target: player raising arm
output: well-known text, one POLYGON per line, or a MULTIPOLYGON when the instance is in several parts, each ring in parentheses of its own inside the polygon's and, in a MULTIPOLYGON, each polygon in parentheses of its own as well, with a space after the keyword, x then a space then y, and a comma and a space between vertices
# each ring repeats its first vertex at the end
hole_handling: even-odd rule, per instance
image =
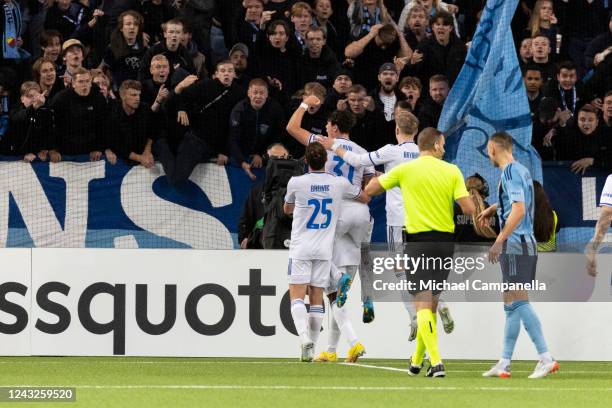
POLYGON ((601 244, 612 222, 612 174, 607 177, 607 179, 600 200, 601 213, 595 228, 595 232, 591 241, 587 246, 587 263, 586 268, 589 275, 596 276, 597 274, 597 270, 596 255, 601 244))
POLYGON ((345 179, 325 172, 324 168, 327 158, 327 153, 321 144, 314 142, 306 147, 305 159, 309 167, 309 174, 291 178, 288 184, 284 207, 285 214, 293 214, 291 238, 289 253, 288 276, 292 316, 301 344, 301 361, 310 362, 314 356, 314 346, 319 334, 324 313, 323 306, 323 289, 330 286, 331 262, 334 238, 343 200, 353 199, 365 204, 370 200, 358 187, 352 185, 345 179), (309 314, 303 302, 308 288, 310 312, 309 314))

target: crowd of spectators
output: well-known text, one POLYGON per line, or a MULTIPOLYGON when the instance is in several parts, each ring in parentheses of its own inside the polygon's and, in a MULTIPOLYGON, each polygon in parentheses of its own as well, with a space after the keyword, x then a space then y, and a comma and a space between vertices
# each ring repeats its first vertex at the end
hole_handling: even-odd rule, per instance
MULTIPOLYGON (((304 148, 287 135, 284 124, 305 96, 314 95, 325 102, 308 110, 300 126, 315 134, 324 134, 327 115, 337 109, 351 111, 357 118, 351 137, 369 151, 394 142, 394 106, 404 100, 420 120, 421 127, 436 126, 445 101, 462 67, 485 0, 228 0, 2 0, 3 10, 0 20, 3 44, 0 60, 0 153, 32 160, 68 161, 72 155, 89 155, 90 160, 107 159, 112 165, 119 159, 149 167, 160 161, 171 184, 184 183, 197 163, 211 160, 220 165, 238 165, 254 180, 253 169, 263 167, 267 147, 280 141, 295 158, 302 157, 304 148)), ((612 2, 605 0, 521 0, 512 24, 518 58, 521 65, 534 125, 532 143, 544 160, 570 161, 573 170, 580 173, 592 166, 612 170, 612 2)))

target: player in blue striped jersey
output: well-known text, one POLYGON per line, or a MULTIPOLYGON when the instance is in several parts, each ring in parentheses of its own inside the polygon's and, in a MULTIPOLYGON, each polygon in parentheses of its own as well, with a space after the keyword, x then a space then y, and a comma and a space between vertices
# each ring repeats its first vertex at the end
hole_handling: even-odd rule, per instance
MULTIPOLYGON (((500 262, 504 282, 530 284, 535 278, 537 259, 537 245, 533 230, 534 202, 533 181, 528 169, 514 159, 512 152, 512 137, 504 132, 497 132, 490 137, 487 147, 489 157, 495 167, 502 169, 502 175, 498 190, 498 203, 483 211, 477 219, 483 226, 496 211, 500 221, 501 231, 489 252, 489 258, 492 263, 500 262)), ((528 299, 528 292, 524 290, 511 290, 504 293, 503 297, 506 316, 504 347, 501 360, 488 371, 482 374, 486 377, 510 377, 510 362, 520 330, 520 325, 522 321, 539 354, 540 360, 530 378, 541 378, 558 370, 558 364, 551 355, 545 341, 540 321, 528 299)))

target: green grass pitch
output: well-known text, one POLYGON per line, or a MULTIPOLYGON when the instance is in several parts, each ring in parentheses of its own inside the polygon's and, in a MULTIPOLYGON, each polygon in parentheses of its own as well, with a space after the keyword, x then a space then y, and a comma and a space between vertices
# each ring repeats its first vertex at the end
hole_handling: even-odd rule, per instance
POLYGON ((356 365, 304 363, 283 359, 146 358, 56 357, 0 357, 0 386, 76 386, 77 403, 0 403, 0 408, 5 406, 32 407, 50 406, 55 407, 224 407, 229 406, 252 407, 297 407, 304 406, 363 407, 407 406, 420 407, 432 406, 449 407, 590 407, 612 407, 612 362, 560 362, 560 372, 540 380, 527 380, 536 362, 513 361, 513 379, 482 378, 481 374, 493 362, 456 360, 446 361, 447 377, 442 379, 408 376, 405 370, 407 361, 362 359, 356 365))

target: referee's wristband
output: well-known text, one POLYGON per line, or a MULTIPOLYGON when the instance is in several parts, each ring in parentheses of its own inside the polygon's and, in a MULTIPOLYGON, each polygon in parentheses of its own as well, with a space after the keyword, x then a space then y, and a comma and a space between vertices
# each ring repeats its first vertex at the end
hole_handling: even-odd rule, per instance
POLYGON ((301 108, 305 108, 303 109, 307 110, 309 109, 309 105, 303 102, 298 106, 301 108))

